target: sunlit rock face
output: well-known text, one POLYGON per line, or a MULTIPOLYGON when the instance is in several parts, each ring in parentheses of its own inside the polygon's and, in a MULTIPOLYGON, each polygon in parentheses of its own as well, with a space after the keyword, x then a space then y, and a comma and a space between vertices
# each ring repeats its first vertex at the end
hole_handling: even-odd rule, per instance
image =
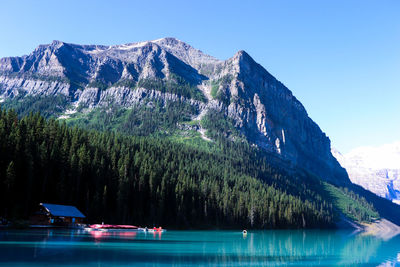
POLYGON ((195 105, 201 114, 211 111, 220 112, 233 119, 235 125, 251 143, 277 156, 289 165, 299 167, 313 173, 326 180, 341 184, 349 182, 347 174, 331 153, 330 140, 309 116, 302 104, 293 96, 292 92, 243 51, 237 52, 233 57, 223 61, 208 55, 175 38, 164 38, 158 40, 112 46, 94 45, 79 45, 56 41, 47 45, 41 45, 29 55, 20 57, 12 57, 0 59, 0 98, 4 100, 19 95, 65 95, 74 107, 82 106, 90 109, 112 104, 128 108, 134 105, 144 103, 146 99, 153 99, 173 101, 182 101, 195 105), (160 91, 155 88, 141 88, 138 82, 145 80, 175 81, 178 77, 198 89, 204 96, 203 100, 187 98, 176 94, 160 91))
POLYGON ((400 205, 400 142, 376 147, 361 147, 353 150, 346 154, 342 154, 336 150, 332 150, 333 155, 335 156, 340 163, 347 171, 351 181, 380 196, 388 199, 400 205))

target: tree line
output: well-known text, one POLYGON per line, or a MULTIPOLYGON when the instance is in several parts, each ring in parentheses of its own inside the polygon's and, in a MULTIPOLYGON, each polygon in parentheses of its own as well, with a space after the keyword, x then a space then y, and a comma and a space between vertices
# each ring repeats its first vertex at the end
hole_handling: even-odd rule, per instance
POLYGON ((38 203, 43 202, 74 205, 84 212, 89 222, 126 223, 147 226, 158 225, 181 228, 196 227, 239 227, 272 228, 326 227, 334 225, 334 207, 326 199, 320 182, 301 175, 289 174, 268 164, 268 157, 245 143, 235 142, 227 142, 214 151, 207 151, 183 144, 156 137, 125 136, 114 132, 102 132, 72 127, 53 119, 45 119, 38 113, 18 118, 17 112, 0 110, 0 215, 10 218, 27 218, 37 209, 38 203))

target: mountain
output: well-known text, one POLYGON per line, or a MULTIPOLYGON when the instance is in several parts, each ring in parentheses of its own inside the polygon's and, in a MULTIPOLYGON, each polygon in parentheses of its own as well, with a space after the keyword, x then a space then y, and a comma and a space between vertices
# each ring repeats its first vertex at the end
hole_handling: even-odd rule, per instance
POLYGON ((359 185, 368 190, 380 196, 388 199, 396 203, 400 204, 400 142, 374 147, 363 147, 357 148, 343 155, 336 150, 331 151, 333 154, 344 168, 346 169, 352 182, 359 185))
POLYGON ((0 59, 0 204, 0 217, 26 218, 39 202, 69 203, 82 209, 91 221, 107 221, 150 225, 158 222, 175 227, 303 228, 308 227, 331 227, 348 222, 370 222, 381 217, 400 224, 398 206, 350 182, 346 171, 331 153, 330 140, 312 120, 301 103, 293 96, 292 92, 243 51, 224 61, 212 57, 174 38, 165 38, 152 41, 111 46, 70 44, 58 41, 40 46, 27 56, 0 59))
POLYGON ((39 109, 43 114, 64 119, 71 124, 89 126, 95 129, 107 129, 108 124, 118 131, 142 135, 157 134, 201 137, 212 142, 221 137, 233 141, 244 141, 260 148, 277 158, 278 165, 304 169, 327 181, 342 185, 349 184, 347 173, 331 154, 330 140, 309 116, 302 104, 293 96, 292 92, 257 63, 244 51, 237 52, 232 58, 222 61, 205 54, 185 43, 173 38, 164 38, 159 40, 111 46, 71 44, 59 41, 39 46, 28 56, 1 58, 0 63, 0 99, 5 107, 13 107, 21 113, 39 109))

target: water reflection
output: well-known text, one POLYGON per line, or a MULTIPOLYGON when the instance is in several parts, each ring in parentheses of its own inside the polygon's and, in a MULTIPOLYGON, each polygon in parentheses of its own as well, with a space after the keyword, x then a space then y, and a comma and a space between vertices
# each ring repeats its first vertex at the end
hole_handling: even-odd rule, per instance
POLYGON ((337 265, 350 266, 354 265, 395 266, 399 263, 400 256, 400 237, 385 240, 371 236, 355 235, 350 232, 342 231, 250 231, 245 237, 241 231, 170 231, 163 233, 126 232, 79 231, 42 230, 38 231, 0 231, 0 265, 11 266, 23 265, 28 266, 55 265, 63 263, 63 266, 77 264, 98 266, 103 264, 116 266, 133 264, 146 265, 179 265, 239 265, 243 266, 260 265, 303 265, 307 266, 328 265, 337 265))
MULTIPOLYGON (((162 232, 151 232, 131 231, 90 231, 89 234, 98 242, 99 242, 108 238, 113 237, 113 238, 126 239, 126 238, 133 239, 139 235, 151 236, 155 239, 161 240, 162 234, 162 232)), ((81 236, 82 234, 83 233, 78 234, 81 236)))

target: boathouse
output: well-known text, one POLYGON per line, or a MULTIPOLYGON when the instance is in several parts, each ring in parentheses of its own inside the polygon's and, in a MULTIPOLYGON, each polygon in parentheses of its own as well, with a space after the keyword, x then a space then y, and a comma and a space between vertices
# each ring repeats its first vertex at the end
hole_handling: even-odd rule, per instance
POLYGON ((55 225, 71 225, 79 223, 82 223, 85 217, 75 206, 62 205, 45 203, 40 203, 39 211, 35 213, 34 219, 38 224, 55 225))

